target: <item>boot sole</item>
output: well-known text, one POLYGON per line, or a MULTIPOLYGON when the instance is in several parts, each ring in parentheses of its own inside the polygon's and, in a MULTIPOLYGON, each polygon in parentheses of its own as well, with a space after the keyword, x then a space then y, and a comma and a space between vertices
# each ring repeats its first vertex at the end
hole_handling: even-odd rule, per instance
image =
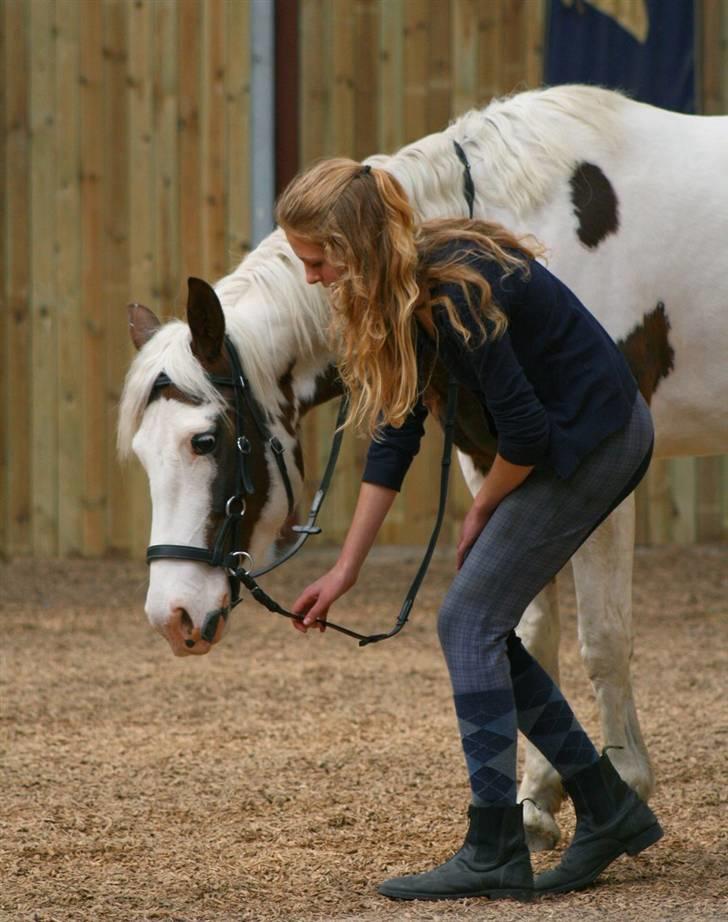
POLYGON ((394 900, 413 901, 417 900, 426 901, 433 901, 456 900, 475 897, 486 897, 490 899, 513 899, 523 902, 528 902, 534 899, 536 894, 533 890, 515 889, 496 889, 490 888, 481 891, 455 894, 409 893, 393 894, 377 889, 380 894, 394 900))
POLYGON ((658 821, 632 838, 597 868, 579 880, 539 889, 536 881, 535 890, 537 894, 572 892, 589 886, 616 858, 623 854, 635 856, 661 839, 664 833, 658 821))

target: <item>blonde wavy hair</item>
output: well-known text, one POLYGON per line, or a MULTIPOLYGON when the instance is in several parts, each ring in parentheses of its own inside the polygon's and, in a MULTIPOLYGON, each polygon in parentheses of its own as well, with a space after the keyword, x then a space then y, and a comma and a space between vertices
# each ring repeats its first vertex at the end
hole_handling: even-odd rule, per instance
POLYGON ((382 425, 400 426, 414 406, 421 390, 416 355, 415 311, 442 305, 453 327, 469 342, 471 336, 460 320, 452 300, 446 295, 433 298, 429 289, 443 283, 459 284, 482 337, 502 335, 507 326, 507 317, 493 299, 489 283, 471 263, 472 251, 452 249, 453 242, 469 241, 508 272, 528 272, 528 261, 540 252, 537 246, 530 247, 498 224, 464 219, 432 220, 418 224, 401 184, 391 174, 342 157, 321 161, 292 180, 277 202, 276 218, 280 228, 322 248, 327 260, 341 274, 330 290, 333 310, 331 332, 339 357, 339 372, 352 397, 346 425, 362 427, 374 438, 382 425))

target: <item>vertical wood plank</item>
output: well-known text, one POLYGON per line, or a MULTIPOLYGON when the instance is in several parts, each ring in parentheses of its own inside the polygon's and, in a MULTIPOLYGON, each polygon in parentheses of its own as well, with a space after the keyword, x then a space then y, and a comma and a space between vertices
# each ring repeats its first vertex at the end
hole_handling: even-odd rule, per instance
MULTIPOLYGON (((153 110, 152 89, 153 73, 151 0, 137 0, 128 10, 129 48, 127 91, 129 120, 129 222, 132 229, 129 240, 129 299, 156 308, 154 293, 154 229, 153 110)), ((150 512, 145 475, 140 465, 134 463, 125 468, 124 473, 130 492, 130 547, 134 556, 142 556, 148 542, 150 526, 150 512)), ((116 306, 118 317, 115 333, 118 348, 127 353, 127 362, 131 360, 133 353, 125 327, 122 304, 116 306)))
POLYGON ((53 29, 54 4, 44 0, 30 0, 30 29, 31 173, 31 204, 30 213, 32 249, 31 264, 32 354, 32 467, 31 465, 33 553, 45 556, 56 555, 58 547, 58 434, 55 396, 58 382, 57 329, 55 318, 56 279, 54 244, 54 194, 56 182, 55 119, 55 45, 53 29))
POLYGON ((526 11, 525 32, 525 79, 529 88, 539 87, 543 82, 544 49, 545 9, 545 0, 528 0, 526 11))
POLYGON ((506 93, 512 93, 526 88, 526 69, 527 47, 525 22, 527 15, 527 8, 532 0, 504 0, 502 10, 502 34, 501 39, 503 50, 501 61, 501 79, 502 91, 506 93))
POLYGON ((379 57, 378 39, 379 35, 379 12, 377 0, 357 0, 354 12, 354 29, 356 38, 355 57, 355 125, 353 155, 355 159, 361 160, 378 151, 377 138, 378 63, 379 57))
POLYGON ((722 493, 724 486, 722 457, 701 457, 696 459, 697 488, 696 493, 696 540, 701 543, 720 542, 726 539, 726 535, 723 529, 723 502, 722 493))
POLYGON ((493 97, 498 95, 502 92, 501 69, 503 53, 502 28, 502 14, 503 6, 500 0, 482 0, 479 4, 478 35, 478 58, 479 62, 478 105, 482 107, 488 104, 493 97))
POLYGON ((228 0, 227 10, 226 93, 227 146, 226 151, 227 179, 227 243, 230 268, 250 251, 250 227, 251 223, 250 200, 250 60, 248 51, 250 44, 249 21, 249 5, 228 0))
POLYGON ((695 510, 696 506, 696 467, 694 458, 679 458, 670 460, 669 465, 669 477, 675 512, 675 516, 672 526, 670 540, 680 544, 691 544, 695 542, 696 532, 695 510))
POLYGON ((106 174, 103 156, 104 120, 102 52, 103 48, 103 6, 99 3, 88 4, 80 23, 80 99, 81 215, 80 230, 81 252, 81 300, 83 327, 83 393, 84 441, 80 467, 83 472, 82 521, 84 553, 90 556, 99 556, 106 549, 106 513, 108 502, 108 485, 106 475, 106 391, 105 368, 106 340, 106 312, 104 300, 104 267, 103 182, 106 174))
POLYGON ((702 105, 699 111, 708 116, 724 112, 725 99, 723 95, 725 62, 723 58, 724 51, 720 46, 720 39, 724 34, 724 16, 728 16, 723 0, 703 0, 698 7, 698 19, 700 32, 696 46, 703 52, 698 56, 697 67, 699 85, 696 89, 696 95, 702 98, 702 105))
POLYGON ((324 154, 326 128, 328 120, 329 90, 327 53, 329 49, 325 41, 324 24, 327 20, 324 11, 329 11, 325 0, 302 0, 301 19, 301 39, 302 51, 301 66, 300 107, 302 126, 300 137, 300 159, 302 168, 324 154))
POLYGON ((121 387, 128 363, 126 320, 123 310, 129 299, 129 180, 129 128, 127 96, 128 38, 128 14, 132 8, 123 0, 105 0, 104 14, 103 63, 104 112, 105 116, 104 149, 103 217, 104 223, 103 250, 104 282, 102 295, 106 308, 105 393, 106 481, 109 486, 106 524, 107 534, 106 548, 109 553, 125 555, 129 553, 131 540, 131 506, 128 468, 120 469, 117 461, 114 438, 121 387))
POLYGON ((427 104, 426 93, 428 81, 427 68, 430 35, 428 25, 429 6, 427 0, 406 0, 404 12, 404 134, 403 143, 409 143, 424 135, 427 131, 427 104))
MULTIPOLYGON (((188 67, 188 62, 180 62, 176 53, 178 46, 178 14, 181 10, 173 0, 155 0, 152 7, 155 67, 153 96, 154 100, 155 174, 155 205, 156 217, 154 234, 156 261, 155 293, 162 302, 165 315, 172 309, 180 317, 184 313, 186 277, 180 270, 180 186, 179 181, 180 171, 178 86, 179 74, 188 67)), ((188 215, 191 223, 200 221, 198 198, 196 214, 188 215)), ((200 261, 195 263, 204 269, 200 261)))
POLYGON ((355 144, 354 124, 355 120, 355 39, 354 35, 355 21, 355 9, 354 0, 333 0, 329 7, 329 14, 332 27, 332 60, 331 119, 327 155, 353 157, 355 144))
POLYGON ((453 115, 453 102, 452 97, 453 83, 451 71, 460 54, 460 48, 453 54, 450 4, 435 0, 430 0, 429 11, 429 22, 430 36, 429 49, 428 122, 427 131, 431 133, 444 130, 453 115))
POLYGON ((202 108, 201 112, 203 173, 202 178, 202 198, 200 212, 202 225, 203 277, 212 281, 222 276, 227 268, 225 248, 225 166, 224 162, 225 142, 225 101, 224 97, 225 75, 225 8, 223 0, 207 0, 203 7, 202 108))
MULTIPOLYGON (((6 227, 5 222, 7 182, 6 163, 6 146, 4 142, 0 147, 0 561, 9 554, 9 500, 8 487, 10 436, 8 422, 9 393, 10 385, 7 361, 11 319, 8 304, 6 269, 5 244, 6 227)), ((6 4, 0 3, 0 78, 2 82, 0 90, 0 129, 3 133, 3 139, 7 138, 6 93, 4 63, 6 59, 6 36, 4 18, 6 4)))
POLYGON ((203 249, 202 192, 202 144, 201 127, 202 87, 201 64, 203 41, 203 29, 202 16, 204 8, 200 0, 180 0, 177 7, 178 23, 179 72, 178 81, 179 136, 179 201, 181 225, 184 229, 180 239, 180 253, 182 273, 186 276, 205 277, 205 266, 203 249))
POLYGON ((653 545, 666 544, 670 540, 674 511, 670 489, 668 462, 664 459, 654 459, 651 464, 647 478, 647 493, 649 528, 649 543, 653 545))
POLYGON ((403 101, 403 58, 404 0, 380 0, 379 70, 378 143, 379 152, 392 153, 402 145, 404 136, 403 101))
POLYGON ((453 73, 454 95, 454 111, 457 116, 478 104, 478 37, 479 33, 478 0, 453 0, 453 73))
POLYGON ((2 75, 4 84, 5 116, 3 124, 5 141, 5 172, 2 178, 5 194, 2 219, 6 228, 4 252, 7 315, 6 352, 3 356, 8 390, 4 419, 12 449, 7 454, 7 533, 6 554, 11 555, 29 554, 32 547, 31 522, 31 458, 30 425, 32 411, 30 379, 31 359, 30 267, 30 164, 29 83, 27 78, 30 68, 29 27, 29 9, 24 0, 11 0, 4 4, 2 11, 5 40, 2 75))
POLYGON ((57 392, 58 432, 58 516, 59 526, 58 551, 61 556, 80 555, 83 549, 82 507, 84 479, 78 456, 84 441, 83 414, 83 328, 82 304, 78 296, 80 285, 80 257, 78 230, 80 224, 79 63, 79 7, 75 0, 56 0, 55 15, 56 55, 55 65, 56 101, 56 144, 57 181, 55 200, 56 305, 58 324, 58 388, 57 392))

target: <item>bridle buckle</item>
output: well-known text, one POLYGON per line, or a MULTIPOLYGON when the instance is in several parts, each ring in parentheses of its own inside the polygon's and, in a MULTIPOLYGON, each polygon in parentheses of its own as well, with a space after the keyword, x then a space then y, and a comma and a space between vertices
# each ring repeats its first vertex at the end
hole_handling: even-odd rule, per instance
POLYGON ((240 566, 234 569, 230 567, 228 569, 233 576, 237 575, 240 570, 246 575, 252 571, 254 566, 254 561, 252 555, 246 551, 234 551, 229 554, 229 557, 240 558, 246 557, 249 562, 249 566, 246 570, 244 567, 240 566))
POLYGON ((246 509, 246 501, 244 497, 240 495, 233 495, 226 501, 225 512, 227 518, 241 518, 245 515, 246 509), (231 506, 236 502, 240 502, 240 511, 234 511, 231 506))

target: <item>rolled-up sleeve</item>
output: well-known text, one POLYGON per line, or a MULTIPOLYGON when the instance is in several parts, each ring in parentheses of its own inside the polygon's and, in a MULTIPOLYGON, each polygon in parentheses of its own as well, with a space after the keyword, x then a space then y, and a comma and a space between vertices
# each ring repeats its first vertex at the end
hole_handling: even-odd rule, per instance
POLYGON ((373 440, 369 446, 362 481, 400 491, 405 475, 419 449, 424 430, 424 421, 427 415, 427 409, 420 399, 402 425, 398 427, 388 425, 383 427, 378 440, 373 440))

